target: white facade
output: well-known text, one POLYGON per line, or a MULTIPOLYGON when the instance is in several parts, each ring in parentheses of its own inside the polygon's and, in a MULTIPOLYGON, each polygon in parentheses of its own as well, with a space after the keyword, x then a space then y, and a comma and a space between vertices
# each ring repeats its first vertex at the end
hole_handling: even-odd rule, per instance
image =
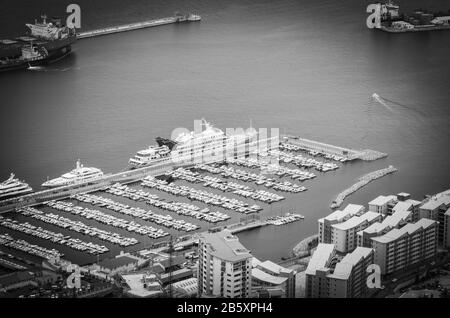
POLYGON ((397 197, 393 195, 385 196, 381 195, 376 198, 368 203, 369 207, 369 211, 370 211, 383 214, 388 214, 389 210, 389 206, 395 204, 397 201, 397 197))
POLYGON ((380 266, 382 275, 390 274, 406 268, 410 266, 426 260, 435 257, 437 245, 437 222, 429 219, 422 219, 413 224, 409 223, 401 228, 392 230, 382 236, 372 238, 372 246, 375 251, 374 262, 380 266))
POLYGON ((353 216, 362 214, 365 210, 364 206, 360 205, 353 204, 349 204, 344 210, 337 210, 325 217, 318 220, 319 243, 331 243, 332 239, 332 234, 331 236, 332 229, 331 225, 338 223, 344 222, 353 216))
POLYGON ((369 291, 366 284, 368 274, 366 271, 367 267, 373 263, 374 252, 371 248, 358 247, 352 253, 348 254, 340 261, 336 256, 336 247, 332 244, 319 244, 308 265, 306 272, 306 289, 305 293, 307 298, 352 298, 368 296, 369 291))
POLYGON ((200 297, 215 297, 238 298, 245 298, 250 296, 251 288, 251 266, 252 256, 248 250, 240 244, 237 237, 232 235, 229 231, 225 230, 217 233, 202 233, 199 242, 199 256, 198 279, 198 292, 200 297))
POLYGON ((357 246, 358 241, 357 238, 357 233, 362 230, 374 223, 382 220, 382 215, 378 213, 369 211, 364 214, 360 216, 355 216, 348 220, 342 223, 332 225, 332 243, 336 245, 337 252, 345 253, 350 252, 354 250, 357 246))

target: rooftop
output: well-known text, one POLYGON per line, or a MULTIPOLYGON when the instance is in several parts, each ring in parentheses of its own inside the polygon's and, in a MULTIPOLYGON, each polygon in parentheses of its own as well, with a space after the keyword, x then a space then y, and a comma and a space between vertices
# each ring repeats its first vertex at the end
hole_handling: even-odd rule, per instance
POLYGON ((348 230, 350 229, 358 226, 364 222, 370 222, 377 218, 381 216, 380 214, 375 212, 369 211, 360 216, 355 216, 346 221, 342 223, 332 225, 332 227, 341 230, 348 230))
POLYGON ((263 271, 258 268, 253 268, 252 271, 252 279, 257 279, 264 282, 274 285, 279 285, 285 282, 288 278, 286 277, 275 276, 270 274, 263 271))
POLYGON ((262 271, 268 272, 271 274, 278 275, 285 274, 289 274, 294 272, 293 270, 283 267, 269 260, 265 260, 267 261, 261 262, 262 263, 258 264, 258 268, 264 270, 262 271))
POLYGON ((222 230, 224 231, 213 233, 202 233, 200 236, 200 241, 208 245, 210 254, 221 259, 226 261, 233 262, 244 260, 248 258, 252 257, 249 250, 244 247, 239 241, 237 237, 231 234, 231 232, 227 230, 222 230))
POLYGON ((130 294, 137 297, 154 297, 159 295, 162 294, 162 290, 155 290, 157 291, 147 290, 144 286, 142 281, 143 275, 141 274, 131 274, 129 275, 123 275, 121 276, 125 281, 130 288, 131 289, 127 292, 130 294))
POLYGON ((387 233, 381 236, 373 238, 371 239, 377 242, 384 243, 388 243, 392 242, 405 235, 409 235, 415 232, 420 229, 424 229, 438 222, 436 222, 436 221, 424 218, 421 219, 415 223, 409 223, 399 229, 393 229, 387 233))
POLYGON ((360 260, 368 257, 372 253, 373 249, 364 247, 358 247, 351 253, 346 255, 336 266, 334 270, 333 274, 329 275, 329 277, 337 278, 342 279, 348 279, 352 272, 353 268, 360 260))
POLYGON ((344 219, 344 218, 348 216, 352 216, 358 213, 365 208, 361 205, 352 204, 348 204, 344 210, 337 210, 325 217, 318 220, 321 221, 325 220, 332 221, 339 221, 344 219))
POLYGON ((395 200, 396 198, 397 197, 393 195, 385 196, 381 195, 379 196, 368 203, 370 205, 374 205, 381 206, 386 204, 390 202, 391 200, 395 200))
POLYGON ((449 206, 450 204, 450 188, 449 190, 439 193, 433 196, 419 208, 423 209, 428 210, 433 210, 443 205, 449 206))
POLYGON ((331 260, 335 253, 334 254, 335 249, 335 245, 331 244, 319 243, 316 250, 312 256, 308 264, 307 268, 305 272, 307 274, 314 275, 316 272, 316 270, 327 268, 328 264, 331 260))

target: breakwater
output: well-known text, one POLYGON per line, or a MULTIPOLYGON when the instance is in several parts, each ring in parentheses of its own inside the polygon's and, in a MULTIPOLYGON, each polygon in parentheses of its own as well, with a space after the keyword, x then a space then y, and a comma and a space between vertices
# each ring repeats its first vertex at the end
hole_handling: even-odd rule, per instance
POLYGON ((348 196, 355 192, 369 183, 386 175, 393 173, 398 170, 391 165, 389 167, 369 173, 359 178, 357 183, 354 184, 339 194, 329 207, 333 209, 340 207, 347 196, 348 196))

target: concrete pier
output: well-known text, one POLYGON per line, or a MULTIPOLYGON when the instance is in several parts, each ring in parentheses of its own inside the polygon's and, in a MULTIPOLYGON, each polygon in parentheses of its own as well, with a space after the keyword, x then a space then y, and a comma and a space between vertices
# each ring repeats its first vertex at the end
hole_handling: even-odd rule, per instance
POLYGON ((187 20, 180 20, 181 17, 175 16, 173 17, 169 17, 140 22, 116 26, 109 27, 95 30, 81 32, 77 34, 77 38, 80 39, 88 38, 98 36, 106 35, 129 31, 146 28, 164 25, 171 24, 183 21, 184 22, 191 22, 187 20))
POLYGON ((287 143, 312 151, 316 151, 320 153, 340 156, 345 157, 349 160, 354 160, 358 159, 366 161, 371 161, 379 159, 387 156, 387 154, 383 153, 373 150, 368 149, 362 150, 358 150, 337 146, 332 145, 320 142, 306 139, 294 136, 285 135, 280 139, 287 143))

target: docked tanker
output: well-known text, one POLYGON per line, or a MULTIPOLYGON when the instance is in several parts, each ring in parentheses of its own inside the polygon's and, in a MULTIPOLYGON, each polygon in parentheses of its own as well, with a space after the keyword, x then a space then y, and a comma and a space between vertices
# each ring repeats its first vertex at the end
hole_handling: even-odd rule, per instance
POLYGON ((25 69, 32 66, 45 65, 60 59, 71 53, 72 45, 77 39, 75 29, 69 28, 61 23, 61 19, 57 18, 48 18, 43 14, 41 23, 37 21, 33 24, 26 24, 30 31, 28 35, 10 39, 0 40, 0 71, 4 71, 18 69, 25 69))

